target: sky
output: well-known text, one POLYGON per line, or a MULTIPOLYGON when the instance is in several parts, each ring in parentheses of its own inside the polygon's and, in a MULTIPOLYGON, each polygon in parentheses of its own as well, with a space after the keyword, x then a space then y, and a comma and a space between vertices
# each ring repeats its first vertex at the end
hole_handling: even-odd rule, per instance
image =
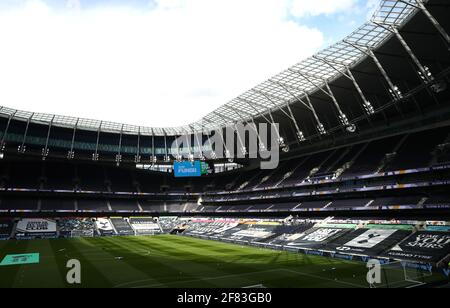
POLYGON ((56 114, 153 127, 173 127, 190 124, 253 87, 320 50, 343 38, 365 22, 378 4, 378 0, 0 0, 0 105, 21 110, 56 114))

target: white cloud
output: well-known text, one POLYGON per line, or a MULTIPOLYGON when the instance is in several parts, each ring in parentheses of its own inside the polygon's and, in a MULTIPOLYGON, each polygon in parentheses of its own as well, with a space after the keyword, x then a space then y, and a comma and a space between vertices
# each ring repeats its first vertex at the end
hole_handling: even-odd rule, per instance
MULTIPOLYGON (((82 10, 74 14, 72 10, 53 10, 39 0, 30 0, 21 8, 0 12, 0 105, 26 110, 92 118, 148 126, 176 126, 190 123, 275 74, 308 56, 322 46, 324 39, 318 30, 297 24, 286 19, 289 0, 158 0, 158 6, 150 11, 128 8, 102 7, 82 10)), ((79 8, 79 1, 69 1, 70 8, 79 8)))
POLYGON ((66 7, 69 9, 75 10, 79 10, 81 9, 81 5, 80 0, 67 0, 66 7))
POLYGON ((294 16, 298 17, 309 16, 316 16, 324 14, 328 15, 341 12, 344 12, 354 8, 358 1, 356 0, 292 0, 291 6, 292 4, 291 12, 294 16))

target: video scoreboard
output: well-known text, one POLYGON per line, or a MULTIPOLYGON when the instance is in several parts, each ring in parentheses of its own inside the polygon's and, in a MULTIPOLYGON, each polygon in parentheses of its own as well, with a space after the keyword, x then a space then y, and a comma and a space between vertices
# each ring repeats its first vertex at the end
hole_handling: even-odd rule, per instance
POLYGON ((204 175, 206 175, 210 173, 210 169, 208 164, 206 162, 198 161, 199 160, 191 162, 192 161, 175 162, 173 167, 174 171, 174 176, 177 177, 200 177, 204 175))

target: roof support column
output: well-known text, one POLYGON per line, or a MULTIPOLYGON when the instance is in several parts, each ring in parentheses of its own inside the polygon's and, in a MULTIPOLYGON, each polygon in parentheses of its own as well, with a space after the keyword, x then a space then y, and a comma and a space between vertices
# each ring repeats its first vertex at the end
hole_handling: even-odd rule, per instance
MULTIPOLYGON (((251 118, 250 119, 252 123, 250 126, 254 131, 257 137, 259 144, 259 150, 262 152, 266 150, 267 149, 265 144, 264 143, 261 139, 260 135, 258 131, 258 127, 256 124, 252 115, 247 113, 251 118)), ((240 118, 243 124, 245 121, 239 111, 234 108, 232 108, 228 106, 225 107, 232 111, 240 118)), ((239 110, 242 112, 245 112, 241 110, 239 110)))
POLYGON ((100 134, 101 130, 102 122, 101 122, 98 128, 97 135, 96 145, 95 152, 92 157, 93 162, 94 161, 98 161, 99 159, 99 155, 98 151, 99 145, 100 134))
POLYGON ((175 137, 175 141, 176 151, 175 158, 177 161, 181 161, 182 159, 182 154, 180 154, 180 150, 178 141, 178 137, 177 136, 173 136, 175 137))
POLYGON ((410 57, 419 70, 418 74, 422 81, 426 84, 432 83, 434 80, 434 78, 431 73, 428 67, 424 66, 423 66, 410 47, 403 37, 400 33, 397 27, 391 25, 387 25, 382 23, 377 22, 373 22, 378 26, 381 27, 394 34, 398 40, 410 57))
MULTIPOLYGON (((233 124, 234 129, 235 129, 238 140, 240 147, 241 154, 242 154, 245 158, 248 153, 247 149, 242 139, 241 134, 239 134, 239 130, 234 120, 230 118, 228 120, 232 122, 233 124)), ((227 118, 223 115, 219 113, 215 112, 212 112, 221 118, 226 122, 227 122, 227 118)))
MULTIPOLYGON (((234 160, 232 154, 229 150, 226 145, 225 139, 223 135, 222 129, 220 126, 217 131, 221 139, 223 147, 222 150, 221 158, 224 153, 229 162, 233 162, 234 160)), ((217 147, 211 152, 212 159, 217 159, 217 147)), ((212 150, 212 144, 210 138, 208 138, 208 141, 211 148, 212 150)), ((209 123, 214 124, 216 124, 211 121, 206 119, 203 119, 209 123)))
POLYGON ((450 36, 434 17, 428 10, 425 5, 423 1, 424 0, 415 0, 416 4, 416 5, 413 4, 407 1, 402 0, 398 0, 401 2, 407 5, 412 6, 416 8, 421 10, 427 18, 433 25, 437 30, 446 43, 448 49, 450 50, 450 36))
POLYGON ((309 97, 308 93, 304 92, 306 100, 311 107, 313 112, 313 115, 317 123, 317 125, 316 127, 319 133, 319 134, 323 135, 327 134, 327 132, 323 124, 321 123, 316 111, 315 111, 309 97))
POLYGON ((49 153, 49 149, 48 147, 51 130, 54 120, 55 116, 53 116, 52 119, 49 124, 46 140, 45 146, 42 150, 42 160, 46 160, 46 157, 47 159, 49 153))
POLYGON ((231 151, 230 153, 230 151, 226 145, 225 139, 223 133, 222 128, 219 128, 219 134, 221 138, 222 144, 224 145, 225 153, 225 158, 227 158, 229 162, 233 162, 233 156, 231 151))
POLYGON ((236 136, 237 134, 238 141, 240 145, 240 150, 243 157, 247 157, 246 156, 248 153, 247 149, 242 139, 242 136, 240 135, 237 127, 236 124, 233 124, 236 131, 236 136))
POLYGON ((434 79, 428 67, 422 65, 402 36, 399 32, 397 28, 393 27, 388 28, 394 33, 397 38, 411 58, 419 70, 419 75, 421 78, 425 83, 429 83, 433 81, 434 79))
MULTIPOLYGON (((326 131, 318 116, 316 111, 311 102, 307 93, 303 92, 305 96, 307 103, 305 104, 301 98, 294 94, 286 87, 281 83, 277 82, 274 84, 276 84, 282 88, 296 100, 302 103, 310 109, 316 122, 316 127, 318 131, 321 135, 325 135, 326 131)), ((292 112, 290 109, 291 115, 292 116, 293 116, 292 112)))
POLYGON ((317 89, 325 94, 329 97, 330 97, 338 112, 338 116, 339 120, 343 126, 345 126, 349 132, 353 132, 356 130, 356 126, 354 124, 350 124, 348 119, 346 115, 342 110, 329 85, 327 81, 323 79, 322 80, 327 90, 327 91, 324 90, 313 82, 303 73, 299 71, 289 70, 296 73, 303 77, 305 79, 312 85, 317 89))
POLYGON ((376 65, 379 69, 382 75, 385 79, 389 86, 389 91, 392 97, 396 100, 400 100, 404 97, 403 96, 402 92, 399 90, 398 86, 394 85, 392 81, 384 69, 376 56, 372 50, 373 49, 368 49, 369 54, 371 58, 372 58, 376 65))
POLYGON ((140 163, 141 159, 140 150, 140 145, 141 131, 141 127, 138 128, 137 143, 137 149, 135 157, 135 163, 140 163))
POLYGON ((213 149, 213 147, 210 136, 210 132, 208 129, 207 140, 208 144, 211 150, 210 151, 211 155, 210 156, 213 160, 217 159, 216 149, 213 149))
POLYGON ((339 119, 342 125, 346 127, 351 131, 354 131, 356 128, 356 126, 349 123, 349 121, 346 115, 342 110, 335 97, 327 81, 325 80, 323 80, 323 81, 332 100, 335 106, 339 113, 339 119))
POLYGON ((276 125, 279 123, 275 123, 272 113, 269 109, 268 112, 268 113, 271 120, 271 124, 272 124, 275 130, 276 136, 277 134, 278 142, 280 147, 284 147, 286 146, 285 141, 283 137, 281 137, 279 129, 279 125, 276 125))
POLYGON ((167 135, 165 130, 163 128, 164 138, 165 154, 164 161, 169 162, 170 162, 170 156, 168 152, 167 141, 167 135))
POLYGON ((363 104, 362 102, 363 108, 364 110, 367 115, 371 115, 375 113, 375 111, 371 103, 370 102, 366 97, 362 91, 353 74, 348 66, 346 66, 346 70, 360 97, 361 97, 363 104))
POLYGON ((75 155, 74 149, 74 145, 76 136, 76 133, 79 121, 79 118, 77 118, 77 120, 74 126, 73 131, 71 143, 71 147, 67 155, 67 158, 70 160, 74 159, 75 155))
MULTIPOLYGON (((194 137, 194 144, 197 144, 198 150, 198 156, 201 161, 205 160, 203 153, 202 143, 200 141, 199 137, 199 133, 196 133, 194 127, 192 126, 190 126, 192 133, 194 137)), ((194 156, 195 154, 195 148, 194 150, 194 156)))
MULTIPOLYGON (((295 117, 294 116, 289 103, 287 101, 285 104, 288 110, 289 114, 286 114, 280 107, 280 109, 293 123, 296 130, 296 134, 299 141, 302 142, 306 140, 304 136, 304 134, 299 127, 298 123, 295 117)), ((276 105, 270 98, 270 97, 261 92, 256 92, 258 93, 265 97, 271 103, 276 105)))
POLYGON ((118 154, 116 156, 116 165, 119 166, 122 160, 122 156, 121 152, 122 148, 123 129, 124 125, 122 124, 120 133, 119 137, 119 141, 118 154))
POLYGON ((153 128, 151 130, 152 140, 151 159, 151 163, 153 164, 157 162, 157 157, 155 151, 155 136, 153 128))
POLYGON ((360 97, 362 101, 362 105, 363 109, 367 115, 371 115, 375 113, 375 111, 373 107, 369 101, 367 99, 359 85, 356 80, 356 79, 348 66, 343 64, 338 64, 340 65, 344 67, 345 67, 345 72, 344 72, 337 68, 333 64, 333 63, 325 59, 317 57, 318 56, 312 56, 316 59, 328 65, 336 71, 351 80, 360 97))
POLYGON ((372 59, 387 83, 389 87, 389 93, 395 101, 403 99, 403 95, 401 91, 399 90, 398 86, 394 85, 394 84, 383 67, 374 53, 372 49, 365 46, 361 47, 348 41, 344 40, 344 42, 367 55, 372 59))
POLYGON ((8 119, 7 124, 3 133, 0 145, 0 150, 3 151, 5 150, 6 146, 6 139, 7 135, 10 125, 11 122, 13 118, 17 112, 16 110, 15 112, 10 115, 8 119))
POLYGON ((301 142, 305 141, 306 139, 302 130, 300 130, 298 123, 295 117, 289 104, 286 104, 286 106, 289 112, 291 120, 292 120, 296 129, 297 133, 298 140, 301 142))
POLYGON ((18 148, 18 152, 22 154, 24 154, 26 150, 26 144, 25 146, 27 136, 28 134, 29 127, 31 120, 34 115, 34 113, 33 112, 29 118, 28 118, 24 134, 23 138, 22 143, 18 148))
POLYGON ((258 105, 266 109, 266 111, 269 115, 270 119, 268 119, 265 115, 260 112, 254 107, 253 103, 247 100, 248 99, 237 98, 241 101, 245 103, 249 106, 255 111, 258 116, 262 117, 270 124, 274 126, 275 132, 277 136, 277 141, 280 147, 285 147, 286 145, 284 140, 285 139, 281 137, 279 129, 274 120, 270 109, 264 106, 258 105))
POLYGON ((189 161, 193 162, 195 157, 194 156, 194 150, 191 143, 192 143, 191 134, 187 130, 183 128, 184 132, 185 130, 186 135, 185 137, 189 153, 188 157, 189 161))

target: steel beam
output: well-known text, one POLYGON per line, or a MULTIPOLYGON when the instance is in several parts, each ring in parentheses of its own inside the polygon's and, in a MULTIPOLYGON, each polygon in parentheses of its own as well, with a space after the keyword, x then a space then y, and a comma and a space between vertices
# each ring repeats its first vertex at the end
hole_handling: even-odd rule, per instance
POLYGON ((362 105, 363 109, 367 115, 371 115, 375 113, 375 111, 372 105, 367 99, 359 85, 356 80, 356 79, 348 66, 343 64, 338 64, 345 68, 346 72, 340 70, 333 65, 333 63, 325 59, 316 56, 312 56, 316 59, 326 64, 336 71, 352 81, 353 84, 362 101, 362 105))
POLYGON ((97 135, 96 145, 95 152, 92 157, 93 161, 98 161, 99 159, 98 149, 99 145, 99 140, 101 131, 101 127, 103 123, 104 122, 100 122, 100 124, 98 128, 97 135))
POLYGON ((346 40, 342 41, 349 45, 369 56, 373 61, 379 70, 381 74, 387 83, 389 87, 389 93, 392 97, 395 100, 399 100, 403 99, 403 95, 398 86, 394 85, 394 84, 383 67, 378 59, 372 49, 366 46, 360 46, 351 42, 350 42, 346 40))
POLYGON ((47 133, 45 146, 42 150, 42 160, 46 160, 46 157, 47 159, 49 153, 49 149, 48 147, 51 130, 54 120, 55 116, 54 114, 51 121, 50 121, 47 133))
POLYGON ((31 120, 34 115, 34 113, 33 112, 27 120, 27 122, 23 138, 21 145, 18 148, 18 152, 22 154, 24 154, 26 150, 26 145, 25 145, 28 133, 30 122, 31 124, 31 120))

